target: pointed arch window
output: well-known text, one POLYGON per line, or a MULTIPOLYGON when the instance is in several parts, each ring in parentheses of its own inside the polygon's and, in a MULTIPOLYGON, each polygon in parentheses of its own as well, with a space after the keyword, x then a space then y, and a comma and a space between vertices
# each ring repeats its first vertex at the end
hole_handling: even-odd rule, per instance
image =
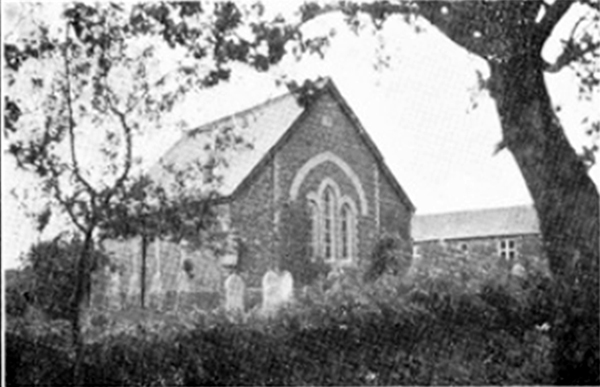
POLYGON ((343 260, 348 260, 352 258, 353 254, 354 242, 354 238, 355 216, 353 211, 351 207, 348 203, 344 203, 341 208, 340 215, 340 239, 341 245, 340 258, 343 260))
POLYGON ((311 259, 317 257, 329 263, 350 263, 357 254, 357 237, 358 211, 355 203, 350 196, 343 195, 337 183, 329 177, 325 177, 317 190, 307 194, 307 214, 309 218, 310 226, 307 250, 311 259))
POLYGON ((308 200, 309 218, 310 223, 309 236, 309 257, 313 258, 318 255, 319 251, 319 213, 319 208, 317 203, 313 200, 308 200))
POLYGON ((323 255, 326 260, 330 260, 335 258, 335 240, 336 210, 336 197, 335 193, 331 187, 327 187, 324 191, 323 196, 324 225, 323 236, 323 255))

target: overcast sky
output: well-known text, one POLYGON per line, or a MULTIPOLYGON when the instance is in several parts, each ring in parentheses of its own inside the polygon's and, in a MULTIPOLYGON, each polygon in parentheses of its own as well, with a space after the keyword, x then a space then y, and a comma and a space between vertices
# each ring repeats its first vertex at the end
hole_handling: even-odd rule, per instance
MULTIPOLYGON (((469 54, 435 31, 418 34, 403 22, 389 23, 380 38, 367 32, 357 36, 347 30, 340 17, 331 15, 308 26, 307 32, 327 31, 333 27, 337 31, 325 59, 307 58, 298 63, 290 57, 270 74, 258 74, 253 71, 239 69, 230 83, 198 95, 191 95, 173 113, 173 122, 183 119, 192 127, 261 102, 286 91, 275 86, 275 80, 283 74, 298 80, 320 76, 331 77, 383 154, 386 162, 417 208, 418 214, 532 203, 525 184, 510 153, 506 150, 494 155, 492 151, 501 138, 498 117, 493 102, 486 93, 474 93, 476 82, 476 70, 487 72, 487 66, 483 61, 469 54), (376 53, 381 41, 385 41, 385 54, 390 58, 388 67, 376 68, 376 53), (478 103, 473 109, 473 100, 478 103)), ((8 192, 20 182, 27 181, 10 160, 3 155, 2 170, 2 256, 4 265, 14 265, 16 256, 38 238, 30 224, 19 211, 17 203, 8 192)), ((591 103, 577 102, 577 80, 568 71, 549 80, 551 94, 562 107, 561 119, 574 146, 579 147, 586 139, 579 124, 582 117, 591 114, 593 104, 600 106, 600 96, 591 103)), ((144 142, 149 162, 161 155, 180 135, 180 131, 175 129, 152 134, 144 142)), ((3 9, 3 38, 8 33, 18 33, 14 18, 8 20, 3 9)), ((598 186, 600 182, 599 167, 595 167, 590 173, 598 186)))

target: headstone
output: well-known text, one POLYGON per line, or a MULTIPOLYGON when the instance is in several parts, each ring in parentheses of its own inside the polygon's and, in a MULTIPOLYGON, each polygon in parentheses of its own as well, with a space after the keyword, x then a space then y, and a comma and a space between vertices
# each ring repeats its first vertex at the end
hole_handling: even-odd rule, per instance
POLYGON ((280 289, 280 300, 281 304, 291 302, 293 297, 293 277, 289 271, 284 271, 281 276, 280 289))
POLYGON ((269 270, 264 276, 262 280, 263 299, 262 308, 264 312, 273 312, 286 303, 292 301, 293 291, 293 279, 291 273, 287 271, 284 272, 280 275, 273 271, 269 270))
POLYGON ((225 281, 225 308, 227 311, 244 312, 245 285, 243 279, 238 275, 234 273, 229 276, 225 281))

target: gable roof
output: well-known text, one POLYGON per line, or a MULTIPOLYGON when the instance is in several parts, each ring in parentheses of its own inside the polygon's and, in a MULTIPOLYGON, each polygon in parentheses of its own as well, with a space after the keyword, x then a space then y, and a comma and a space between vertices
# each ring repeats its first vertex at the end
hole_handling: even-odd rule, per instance
MULTIPOLYGON (((219 162, 214 170, 219 180, 211 187, 223 197, 231 197, 244 185, 248 183, 260 169, 287 140, 310 110, 310 106, 300 106, 294 93, 289 92, 245 110, 232 114, 189 131, 172 147, 150 171, 150 176, 157 182, 168 183, 172 175, 164 166, 173 164, 179 167, 192 163, 206 164, 211 156, 216 155, 215 149, 219 147, 219 141, 229 141, 233 145, 217 153, 219 162)), ((383 157, 358 119, 330 78, 325 78, 315 83, 317 93, 312 100, 325 93, 330 93, 353 124, 359 135, 374 156, 384 176, 389 181, 402 202, 414 212, 414 206, 385 163, 383 157)))
POLYGON ((466 239, 496 236, 511 236, 533 234, 540 234, 536 210, 530 206, 515 206, 511 207, 465 211, 417 216, 413 217, 412 229, 413 239, 416 242, 439 240, 466 239))

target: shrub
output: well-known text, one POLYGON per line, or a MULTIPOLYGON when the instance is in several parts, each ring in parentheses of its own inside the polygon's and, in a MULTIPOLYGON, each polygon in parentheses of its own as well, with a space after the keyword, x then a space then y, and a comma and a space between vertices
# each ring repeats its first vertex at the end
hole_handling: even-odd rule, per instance
MULTIPOLYGON (((539 319, 536 305, 544 282, 489 282, 478 287, 453 285, 448 279, 457 273, 430 275, 433 271, 423 269, 420 273, 400 279, 388 271, 371 282, 364 283, 358 270, 349 270, 320 280, 294 303, 272 318, 265 319, 256 314, 234 322, 223 311, 198 315, 195 324, 179 324, 177 315, 162 317, 146 314, 131 319, 131 325, 118 328, 109 315, 102 329, 108 332, 86 346, 85 372, 87 382, 98 385, 325 385, 484 384, 547 384, 552 382, 549 355, 552 348, 547 332, 534 326, 539 319)), ((22 345, 13 340, 8 342, 7 361, 11 368, 11 383, 64 385, 71 368, 71 357, 63 353, 45 352, 34 346, 22 345), (60 360, 54 365, 53 356, 60 360)))
MULTIPOLYGON (((76 285, 76 266, 83 243, 77 238, 67 240, 58 238, 53 240, 40 242, 32 247, 25 257, 24 262, 26 266, 25 270, 28 274, 23 284, 29 297, 29 302, 52 318, 61 319, 70 319, 72 314, 71 301, 76 285)), ((92 260, 91 270, 93 271, 104 265, 108 264, 108 257, 95 249, 92 253, 91 262, 92 260)))

